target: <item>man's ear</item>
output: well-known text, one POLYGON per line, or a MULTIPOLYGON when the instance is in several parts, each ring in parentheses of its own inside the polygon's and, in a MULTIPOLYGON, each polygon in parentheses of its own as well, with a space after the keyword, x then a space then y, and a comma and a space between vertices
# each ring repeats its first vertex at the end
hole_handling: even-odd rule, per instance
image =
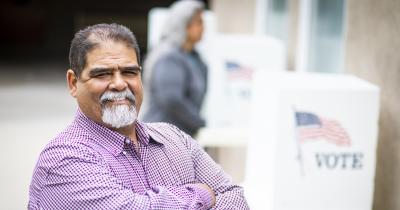
POLYGON ((77 83, 78 79, 75 73, 72 69, 68 69, 67 72, 66 76, 67 82, 69 89, 70 95, 76 98, 77 94, 77 83))

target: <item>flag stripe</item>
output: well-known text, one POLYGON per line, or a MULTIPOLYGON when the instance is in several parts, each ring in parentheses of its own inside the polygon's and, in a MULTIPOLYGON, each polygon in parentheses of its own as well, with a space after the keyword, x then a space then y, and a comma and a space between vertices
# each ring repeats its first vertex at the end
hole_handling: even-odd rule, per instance
POLYGON ((226 65, 227 74, 229 79, 242 79, 251 80, 254 72, 252 68, 242 66, 238 63, 229 61, 227 61, 225 65, 226 65))
POLYGON ((314 140, 322 139, 339 146, 350 146, 351 141, 347 132, 337 121, 325 119, 321 118, 314 114, 305 112, 297 112, 296 116, 298 131, 298 137, 300 142, 302 143, 314 140))

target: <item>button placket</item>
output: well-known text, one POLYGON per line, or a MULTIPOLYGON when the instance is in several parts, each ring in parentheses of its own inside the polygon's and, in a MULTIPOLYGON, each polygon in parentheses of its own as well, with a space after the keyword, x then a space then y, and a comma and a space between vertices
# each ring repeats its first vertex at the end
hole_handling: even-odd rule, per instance
POLYGON ((131 146, 131 142, 129 138, 125 138, 124 142, 125 144, 122 152, 124 156, 125 154, 125 157, 128 153, 127 149, 128 150, 129 150, 131 146))

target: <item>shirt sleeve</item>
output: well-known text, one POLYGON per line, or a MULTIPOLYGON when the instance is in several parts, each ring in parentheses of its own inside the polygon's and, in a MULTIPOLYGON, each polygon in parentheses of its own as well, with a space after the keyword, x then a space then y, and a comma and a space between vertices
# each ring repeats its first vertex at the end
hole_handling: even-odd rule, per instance
POLYGON ((205 125, 205 121, 201 118, 196 105, 185 97, 185 83, 187 83, 186 79, 187 69, 185 69, 185 64, 174 56, 164 56, 155 64, 152 75, 151 84, 151 90, 154 101, 156 103, 166 112, 170 114, 175 120, 181 124, 185 125, 193 131, 205 125))
POLYGON ((35 175, 42 174, 44 178, 41 185, 39 180, 33 183, 37 187, 41 186, 38 204, 30 204, 28 209, 209 209, 211 206, 211 198, 208 194, 207 190, 192 184, 180 186, 157 186, 153 187, 142 194, 136 193, 125 187, 112 175, 103 160, 96 155, 94 151, 83 145, 59 145, 47 148, 40 156, 37 168, 35 175))
POLYGON ((218 164, 214 162, 210 156, 206 153, 198 143, 188 135, 183 132, 182 133, 191 152, 192 157, 194 164, 197 182, 206 184, 211 187, 214 191, 216 195, 216 203, 213 209, 249 209, 246 199, 245 199, 242 187, 234 184, 231 179, 223 170, 218 164))

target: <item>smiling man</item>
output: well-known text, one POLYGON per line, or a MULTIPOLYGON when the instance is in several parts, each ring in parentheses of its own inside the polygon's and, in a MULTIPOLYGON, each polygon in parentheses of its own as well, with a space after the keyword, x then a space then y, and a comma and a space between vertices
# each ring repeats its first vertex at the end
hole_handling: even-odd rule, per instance
POLYGON ((241 187, 234 185, 224 172, 201 148, 191 137, 172 125, 165 123, 141 123, 137 119, 143 97, 139 49, 135 38, 130 30, 123 26, 115 24, 100 24, 88 27, 76 33, 70 47, 70 68, 67 72, 67 81, 71 95, 76 99, 79 106, 75 119, 66 129, 48 143, 40 155, 35 169, 30 187, 28 209, 211 209, 248 209, 241 187))

